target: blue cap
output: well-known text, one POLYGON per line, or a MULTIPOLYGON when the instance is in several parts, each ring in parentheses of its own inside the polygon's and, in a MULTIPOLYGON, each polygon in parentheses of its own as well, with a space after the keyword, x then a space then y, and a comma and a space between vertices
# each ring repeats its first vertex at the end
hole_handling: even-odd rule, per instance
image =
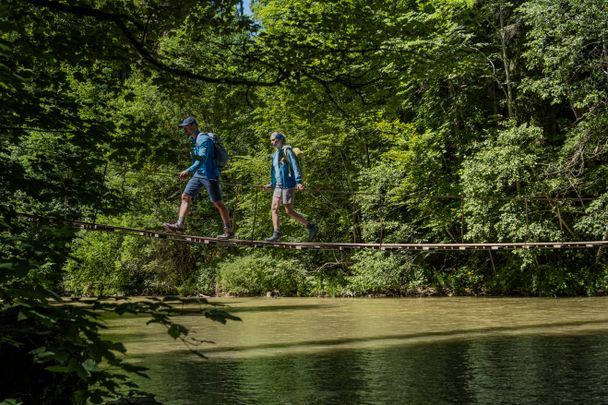
POLYGON ((178 128, 180 128, 193 124, 197 125, 197 123, 196 119, 191 116, 188 116, 183 120, 181 124, 178 125, 178 128))

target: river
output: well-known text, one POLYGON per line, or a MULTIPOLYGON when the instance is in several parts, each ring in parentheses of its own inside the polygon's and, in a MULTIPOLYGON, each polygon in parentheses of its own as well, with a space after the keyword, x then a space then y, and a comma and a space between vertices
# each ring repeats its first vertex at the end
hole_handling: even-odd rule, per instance
POLYGON ((214 341, 198 347, 208 358, 202 359, 189 352, 181 342, 172 340, 159 325, 145 325, 145 318, 122 317, 109 319, 107 336, 126 344, 129 362, 148 367, 149 380, 137 379, 142 389, 154 393, 157 400, 165 404, 431 404, 446 403, 505 404, 608 403, 608 298, 441 298, 393 298, 356 299, 310 298, 226 298, 209 300, 224 305, 243 321, 229 321, 225 326, 199 316, 185 315, 174 319, 194 330, 196 338, 214 341))

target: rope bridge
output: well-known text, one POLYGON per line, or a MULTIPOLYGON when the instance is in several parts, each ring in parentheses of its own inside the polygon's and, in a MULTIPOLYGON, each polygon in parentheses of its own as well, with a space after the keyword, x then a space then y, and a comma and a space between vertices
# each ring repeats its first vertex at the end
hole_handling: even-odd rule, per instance
POLYGON ((506 250, 529 249, 556 249, 589 248, 603 247, 608 245, 608 240, 596 241, 541 242, 473 243, 358 243, 324 242, 269 242, 256 240, 236 239, 224 239, 162 232, 81 221, 39 216, 23 213, 17 214, 31 221, 45 221, 50 223, 65 224, 77 229, 102 231, 160 239, 181 241, 187 243, 192 243, 225 247, 280 248, 302 250, 346 250, 369 249, 384 251, 415 250, 424 251, 473 250, 506 250))
MULTIPOLYGON (((29 214, 18 214, 31 220, 43 220, 66 224, 85 230, 94 230, 135 235, 146 237, 209 245, 245 247, 268 247, 289 249, 343 250, 372 249, 386 251, 415 250, 423 251, 478 250, 559 249, 586 248, 603 248, 608 244, 608 240, 604 241, 525 242, 447 243, 383 243, 384 218, 387 213, 386 207, 379 211, 381 227, 379 243, 291 242, 268 242, 255 239, 259 194, 263 187, 258 184, 249 184, 221 181, 221 184, 237 190, 233 209, 236 210, 240 189, 255 190, 251 236, 247 239, 234 239, 226 240, 209 237, 178 234, 146 229, 139 229, 52 217, 36 216, 29 214)), ((460 200, 460 236, 464 241, 465 216, 462 203, 469 198, 486 201, 518 201, 524 206, 526 235, 528 235, 529 218, 529 202, 544 202, 553 205, 562 226, 558 202, 565 201, 582 204, 595 200, 598 196, 551 196, 533 195, 469 197, 462 195, 430 195, 422 193, 412 193, 403 197, 421 197, 445 200, 460 200)), ((353 217, 356 209, 355 199, 360 196, 377 196, 382 199, 382 193, 365 191, 307 188, 308 192, 319 196, 325 194, 342 195, 352 199, 353 217)), ((104 178, 108 167, 113 166, 122 174, 122 184, 123 192, 127 174, 135 171, 128 167, 107 163, 104 170, 104 178)), ((183 185, 179 182, 172 197, 181 193, 183 185)), ((151 174, 175 174, 157 170, 147 170, 151 174)), ((389 212, 399 207, 388 208, 389 212)))

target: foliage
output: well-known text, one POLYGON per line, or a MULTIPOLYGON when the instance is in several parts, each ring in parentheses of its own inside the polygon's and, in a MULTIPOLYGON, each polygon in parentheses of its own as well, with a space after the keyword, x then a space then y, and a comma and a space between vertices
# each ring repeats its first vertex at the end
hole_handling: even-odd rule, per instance
POLYGON ((269 293, 292 296, 305 293, 305 271, 303 267, 297 260, 274 257, 261 253, 254 252, 248 255, 237 257, 230 261, 222 261, 218 273, 218 287, 221 292, 234 295, 257 295, 269 293))
POLYGON ((465 218, 470 222, 468 227, 470 240, 488 241, 554 240, 560 238, 559 234, 549 234, 552 225, 546 222, 546 217, 541 217, 542 224, 538 225, 533 222, 535 206, 530 206, 526 196, 533 196, 543 192, 543 182, 538 169, 540 158, 541 146, 543 142, 541 129, 524 125, 519 127, 505 130, 498 133, 497 139, 490 138, 478 146, 479 151, 464 162, 462 173, 463 191, 467 197, 464 203, 465 218), (509 195, 524 196, 518 199, 502 198, 509 195))
POLYGON ((406 293, 408 289, 413 289, 426 286, 428 281, 414 263, 412 257, 397 255, 388 255, 382 252, 360 252, 353 255, 354 264, 350 267, 353 275, 348 279, 348 287, 355 295, 368 294, 393 294, 397 295, 406 293))
MULTIPOLYGON (((162 323, 173 338, 186 339, 188 330, 170 320, 170 305, 156 303, 102 304, 95 301, 91 304, 67 302, 60 296, 63 272, 74 237, 74 230, 57 222, 38 221, 37 216, 68 218, 94 217, 98 215, 116 215, 127 207, 120 188, 106 178, 109 163, 141 162, 142 157, 121 146, 130 143, 123 138, 127 126, 150 122, 145 118, 114 120, 119 112, 112 103, 116 96, 130 98, 128 91, 121 95, 121 88, 135 52, 121 37, 122 18, 134 23, 124 13, 130 8, 117 4, 110 10, 103 3, 73 5, 56 2, 7 1, 1 4, 0 22, 3 28, 0 38, 0 98, 3 104, 0 143, 1 195, 0 202, 0 246, 2 253, 0 264, 0 299, 2 375, 2 399, 35 403, 98 403, 105 399, 127 394, 135 388, 128 378, 129 373, 142 373, 142 369, 123 362, 124 348, 120 344, 101 340, 98 310, 122 312, 148 313, 154 322, 162 323), (33 214, 25 218, 18 212, 33 214)), ((104 252, 106 257, 84 257, 92 267, 104 268, 109 278, 113 256, 101 246, 96 246, 89 253, 104 252)), ((208 310, 205 315, 216 322, 232 318, 227 313, 208 310)))
MULTIPOLYGON (((52 374, 70 398, 79 390, 92 397, 96 380, 111 395, 115 386, 83 365, 97 344, 95 317, 66 310, 58 294, 215 294, 395 294, 432 290, 456 294, 576 295, 606 293, 606 250, 515 251, 388 255, 382 252, 290 252, 209 247, 82 231, 34 220, 38 216, 95 221, 151 230, 175 218, 183 187, 176 175, 188 165, 188 140, 175 126, 185 115, 196 115, 203 128, 220 134, 232 157, 230 168, 222 173, 222 193, 240 239, 260 239, 270 234, 270 196, 257 186, 268 182, 271 131, 285 131, 289 143, 306 151, 302 163, 306 191, 297 195, 296 208, 320 226, 320 240, 348 242, 399 242, 570 241, 608 238, 606 229, 607 163, 606 9, 602 1, 493 0, 467 1, 260 0, 253 3, 253 16, 242 15, 240 1, 204 2, 191 1, 9 0, 1 3, 0 66, 0 203, 2 263, 0 298, 7 325, 46 328, 55 347, 63 344, 56 325, 71 322, 92 335, 73 344, 80 349, 53 361, 77 361, 69 381, 60 381, 64 368, 52 374)), ((216 211, 203 194, 192 207, 186 226, 192 234, 213 235, 221 228, 216 211)), ((283 238, 304 241, 305 230, 296 222, 282 217, 283 238)), ((38 336, 19 355, 34 366, 30 350, 52 351, 38 336)), ((3 338, 2 344, 18 349, 19 337, 3 338)), ((93 361, 111 356, 111 345, 93 361)))

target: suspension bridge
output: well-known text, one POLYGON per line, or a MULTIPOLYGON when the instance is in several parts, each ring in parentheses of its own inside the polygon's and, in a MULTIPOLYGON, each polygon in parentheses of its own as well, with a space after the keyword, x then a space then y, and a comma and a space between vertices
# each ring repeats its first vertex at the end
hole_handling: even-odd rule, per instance
MULTIPOLYGON (((132 235, 165 240, 173 240, 188 243, 229 247, 273 248, 303 250, 336 250, 340 251, 368 249, 384 251, 457 251, 484 250, 489 251, 531 249, 585 249, 602 248, 608 245, 608 240, 582 241, 536 241, 514 242, 450 243, 383 243, 381 238, 381 243, 325 242, 320 241, 310 242, 292 242, 288 241, 272 242, 252 239, 254 231, 249 239, 223 239, 193 235, 170 233, 164 231, 126 227, 54 217, 50 217, 23 213, 16 213, 21 217, 31 221, 42 221, 71 226, 77 229, 92 231, 98 231, 132 235)), ((527 226, 528 203, 534 201, 554 202, 568 200, 576 201, 581 203, 593 200, 597 197, 564 197, 528 196, 506 197, 487 197, 491 200, 509 200, 516 199, 522 201, 525 208, 527 226)), ((226 182, 222 180, 222 185, 244 188, 255 189, 254 229, 255 231, 255 220, 258 207, 258 192, 263 186, 226 182)), ((362 191, 346 191, 314 189, 307 189, 316 194, 330 193, 350 196, 367 195, 375 195, 374 193, 362 191)), ((456 195, 441 195, 433 197, 440 199, 458 200, 462 202, 465 197, 456 195)), ((123 180, 129 171, 123 167, 123 180)), ((560 207, 556 206, 558 213, 560 207)), ((177 190, 181 190, 181 184, 177 190)))
POLYGON ((506 250, 529 249, 547 249, 600 248, 608 245, 608 240, 592 241, 535 242, 514 242, 456 243, 357 243, 335 242, 273 242, 245 239, 223 239, 193 235, 170 233, 90 222, 32 215, 24 213, 18 215, 31 221, 42 221, 54 224, 61 224, 70 226, 76 229, 107 232, 138 236, 158 239, 179 241, 189 243, 227 247, 274 248, 305 250, 336 250, 341 251, 367 249, 386 251, 398 251, 403 250, 426 251, 506 250))

